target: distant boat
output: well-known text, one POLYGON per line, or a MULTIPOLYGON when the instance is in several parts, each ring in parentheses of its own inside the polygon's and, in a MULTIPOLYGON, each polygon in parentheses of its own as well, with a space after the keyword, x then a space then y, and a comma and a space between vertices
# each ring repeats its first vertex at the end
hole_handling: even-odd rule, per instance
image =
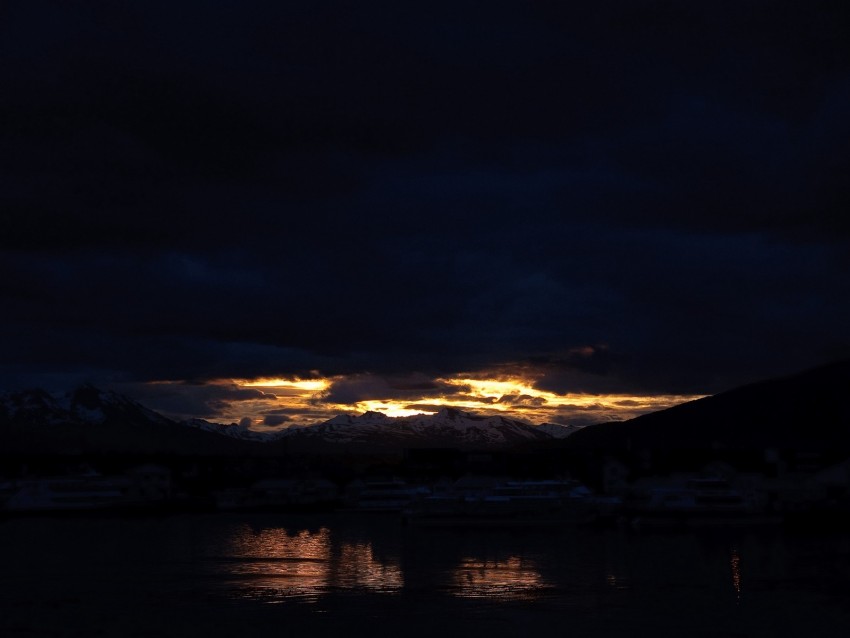
POLYGON ((405 520, 411 524, 425 526, 459 527, 530 526, 586 522, 593 516, 594 512, 590 499, 590 490, 576 481, 567 480, 527 481, 508 480, 496 483, 489 488, 464 491, 462 486, 430 495, 415 501, 405 510, 405 520))
POLYGON ((428 496, 432 492, 428 487, 411 485, 400 479, 392 478, 393 479, 359 481, 349 486, 346 500, 350 509, 365 512, 401 512, 412 503, 428 496))
POLYGON ((781 517, 769 515, 760 501, 753 492, 741 490, 732 486, 723 478, 696 478, 688 480, 683 486, 654 487, 648 490, 644 498, 633 501, 626 509, 627 519, 634 528, 654 527, 750 524, 781 522, 781 517))
POLYGON ((170 473, 167 469, 152 465, 143 465, 129 470, 125 475, 105 476, 90 470, 71 475, 23 479, 6 482, 0 486, 0 496, 5 497, 2 510, 9 513, 20 513, 94 511, 116 509, 147 509, 153 507, 161 507, 170 502, 171 494, 171 484, 170 473))
POLYGON ((265 479, 254 483, 250 488, 229 488, 213 494, 218 510, 266 511, 294 511, 331 509, 339 505, 339 490, 335 484, 325 479, 265 479))
POLYGON ((106 477, 98 475, 81 475, 83 476, 59 477, 34 479, 17 482, 14 490, 6 501, 4 510, 11 513, 79 511, 106 509, 127 505, 138 501, 130 493, 131 479, 123 477, 106 477))

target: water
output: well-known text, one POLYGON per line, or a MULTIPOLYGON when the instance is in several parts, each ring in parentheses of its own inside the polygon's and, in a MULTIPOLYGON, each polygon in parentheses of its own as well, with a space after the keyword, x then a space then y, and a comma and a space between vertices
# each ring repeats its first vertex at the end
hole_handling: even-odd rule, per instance
POLYGON ((0 636, 141 636, 221 636, 321 634, 425 636, 482 634, 488 636, 560 635, 593 636, 845 636, 850 630, 850 539, 845 535, 800 535, 779 530, 693 533, 640 533, 565 529, 540 531, 424 530, 405 527, 392 517, 313 517, 210 515, 131 519, 51 518, 14 519, 0 523, 0 636))

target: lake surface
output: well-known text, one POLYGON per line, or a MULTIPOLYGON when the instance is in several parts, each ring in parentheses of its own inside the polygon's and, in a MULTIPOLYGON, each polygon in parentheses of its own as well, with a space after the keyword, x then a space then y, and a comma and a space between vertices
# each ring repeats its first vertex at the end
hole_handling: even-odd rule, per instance
POLYGON ((794 534, 780 529, 665 533, 640 533, 618 530, 430 530, 406 527, 391 516, 188 515, 158 518, 25 518, 0 521, 0 637, 72 636, 293 636, 338 634, 348 636, 452 636, 480 632, 486 636, 562 635, 585 636, 846 636, 850 630, 850 535, 794 534))

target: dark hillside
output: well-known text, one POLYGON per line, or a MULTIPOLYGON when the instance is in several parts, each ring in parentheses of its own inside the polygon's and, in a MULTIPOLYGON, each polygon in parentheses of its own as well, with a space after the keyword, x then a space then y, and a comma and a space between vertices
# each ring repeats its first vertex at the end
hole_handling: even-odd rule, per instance
POLYGON ((564 444, 571 450, 617 450, 639 448, 657 450, 756 450, 771 448, 850 454, 850 361, 841 361, 788 377, 759 382, 623 422, 601 424, 584 428, 570 437, 564 444))

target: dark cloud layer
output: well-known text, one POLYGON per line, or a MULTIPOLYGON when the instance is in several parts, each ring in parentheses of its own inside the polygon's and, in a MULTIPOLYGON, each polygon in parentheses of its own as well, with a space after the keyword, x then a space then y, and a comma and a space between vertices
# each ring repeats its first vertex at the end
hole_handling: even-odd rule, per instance
POLYGON ((369 374, 357 374, 333 380, 329 387, 316 399, 318 403, 351 404, 367 400, 410 400, 410 398, 436 397, 449 397, 470 391, 468 386, 452 384, 429 379, 420 373, 406 376, 388 376, 369 374))
POLYGON ((330 393, 361 396, 365 378, 392 390, 392 379, 419 371, 425 378, 511 363, 543 371, 539 387, 558 391, 707 392, 850 354, 850 216, 850 119, 850 14, 841 2, 517 2, 482 3, 310 2, 35 2, 7 2, 0 12, 0 144, 5 150, 0 161, 0 380, 6 385, 79 379, 116 383, 168 379, 204 380, 288 374, 361 375, 330 393))
POLYGON ((267 426, 278 426, 290 420, 290 417, 280 414, 275 415, 273 414, 269 414, 264 417, 262 425, 267 426))
POLYGON ((256 401, 273 402, 278 399, 275 395, 252 388, 242 388, 230 383, 219 383, 197 384, 181 382, 162 382, 153 384, 136 384, 116 383, 116 387, 125 393, 136 398, 147 405, 155 406, 158 411, 179 418, 217 416, 239 402, 256 401))

